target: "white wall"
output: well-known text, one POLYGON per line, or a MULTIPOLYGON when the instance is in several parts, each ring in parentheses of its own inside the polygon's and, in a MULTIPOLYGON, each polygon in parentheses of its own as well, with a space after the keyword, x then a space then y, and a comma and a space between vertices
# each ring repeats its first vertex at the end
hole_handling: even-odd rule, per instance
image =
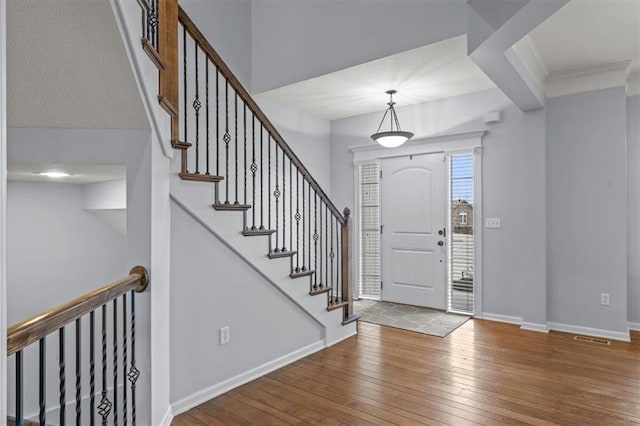
POLYGON ((200 398, 208 399, 233 381, 235 377, 323 339, 323 327, 268 282, 178 205, 172 202, 171 218, 171 399, 174 410, 189 407, 200 398), (223 346, 219 345, 219 329, 224 326, 230 326, 230 344, 223 346))
POLYGON ((624 87, 608 89, 549 99, 546 108, 547 132, 547 244, 548 280, 549 295, 548 316, 550 322, 580 326, 622 333, 627 333, 627 281, 626 126, 626 96, 624 87), (600 293, 611 293, 611 306, 600 306, 600 293))
MULTIPOLYGON (((462 132, 487 128, 488 132, 483 141, 482 159, 483 165, 483 214, 489 217, 501 217, 502 229, 486 229, 483 235, 483 309, 485 313, 497 314, 522 318, 522 294, 524 280, 520 273, 537 248, 529 245, 522 235, 528 235, 525 201, 544 203, 538 182, 529 178, 533 172, 523 173, 526 168, 545 169, 540 156, 529 158, 522 132, 522 113, 497 89, 397 109, 402 128, 411 129, 415 134, 415 140, 431 135, 462 132), (502 110, 502 123, 484 126, 483 113, 494 110, 502 110)), ((331 153, 332 198, 338 206, 354 207, 353 180, 353 157, 347 148, 373 143, 369 136, 377 127, 381 113, 336 120, 331 123, 332 146, 331 153)))
POLYGON ((6 120, 6 11, 6 0, 0 0, 0 418, 6 418, 6 330, 7 326, 6 309, 6 247, 6 233, 7 229, 6 224, 6 133, 7 129, 6 120))
MULTIPOLYGON (((305 0, 254 0, 252 6, 253 91, 258 93, 414 48, 466 33, 466 3, 459 0, 431 0, 427 1, 413 0, 305 0)), ((216 39, 211 40, 215 48, 216 39)))
POLYGON ((640 135, 640 96, 627 97, 627 137, 628 145, 627 149, 628 185, 628 195, 627 250, 628 310, 628 320, 633 323, 640 324, 640 262, 637 262, 640 258, 640 135))
POLYGON ((259 106, 264 112, 305 166, 327 194, 329 194, 331 182, 330 157, 330 121, 312 116, 299 111, 264 100, 258 99, 259 106))
MULTIPOLYGON (((181 0, 180 5, 196 25, 247 90, 251 93, 252 75, 252 7, 251 0, 181 0)), ((193 50, 189 50, 190 55, 193 50)))

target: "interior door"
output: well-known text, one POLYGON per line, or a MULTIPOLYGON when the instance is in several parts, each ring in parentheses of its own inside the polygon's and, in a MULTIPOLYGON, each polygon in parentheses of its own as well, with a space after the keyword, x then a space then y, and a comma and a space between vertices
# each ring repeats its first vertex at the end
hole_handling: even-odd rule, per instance
POLYGON ((445 231, 446 215, 445 188, 446 164, 444 154, 430 154, 386 159, 382 163, 382 261, 383 275, 382 300, 439 309, 446 309, 446 244, 445 231))

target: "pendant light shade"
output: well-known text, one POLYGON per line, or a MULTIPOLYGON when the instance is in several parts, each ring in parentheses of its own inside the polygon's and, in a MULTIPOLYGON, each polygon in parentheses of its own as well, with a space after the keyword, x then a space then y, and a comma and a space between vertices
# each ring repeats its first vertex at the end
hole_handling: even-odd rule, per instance
POLYGON ((413 133, 401 130, 397 116, 394 108, 395 102, 393 102, 393 94, 398 93, 394 90, 388 90, 386 93, 390 95, 390 100, 388 103, 388 108, 385 112, 377 130, 371 137, 372 139, 383 147, 392 148, 400 146, 413 137, 413 133), (380 131, 388 114, 390 118, 390 130, 386 131, 380 131))

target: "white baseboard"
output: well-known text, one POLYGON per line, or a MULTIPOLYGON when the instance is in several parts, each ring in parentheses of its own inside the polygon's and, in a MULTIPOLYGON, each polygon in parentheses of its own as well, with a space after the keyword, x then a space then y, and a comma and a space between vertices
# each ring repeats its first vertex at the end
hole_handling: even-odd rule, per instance
POLYGON ((346 334, 346 335, 334 340, 330 341, 326 339, 325 340, 325 347, 329 347, 332 346, 358 334, 357 329, 354 328, 353 332, 346 334))
POLYGON ((522 324, 522 318, 518 317, 510 316, 503 315, 483 312, 480 319, 493 321, 513 324, 520 325, 522 324))
POLYGON ((550 322, 548 325, 550 330, 568 333, 578 334, 609 339, 630 342, 630 337, 629 332, 620 332, 608 330, 579 326, 550 322))
POLYGON ((629 322, 628 325, 629 330, 638 331, 640 331, 640 323, 629 322))
POLYGON ((175 417, 182 413, 222 394, 282 367, 314 353, 325 348, 324 341, 318 341, 252 369, 207 388, 201 390, 187 397, 175 402, 171 406, 171 411, 175 417))
POLYGON ((543 324, 526 322, 522 322, 521 329, 531 331, 544 333, 548 333, 549 332, 549 328, 548 324, 543 324))
POLYGON ((172 413, 172 409, 169 405, 166 412, 161 421, 160 426, 170 426, 172 421, 174 417, 172 413))

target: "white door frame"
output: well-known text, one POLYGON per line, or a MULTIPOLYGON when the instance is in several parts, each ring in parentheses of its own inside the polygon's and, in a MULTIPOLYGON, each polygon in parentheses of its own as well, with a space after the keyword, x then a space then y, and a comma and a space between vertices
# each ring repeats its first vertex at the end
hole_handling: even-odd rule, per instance
MULTIPOLYGON (((380 162, 384 158, 435 153, 442 152, 446 155, 474 154, 474 224, 480 224, 474 228, 474 317, 481 318, 482 308, 482 232, 483 228, 482 199, 482 139, 487 134, 486 130, 474 131, 439 135, 413 140, 398 148, 390 149, 373 144, 348 148, 353 153, 354 175, 354 211, 359 212, 358 181, 358 165, 380 162)), ((353 259, 360 259, 360 236, 358 226, 358 221, 355 221, 352 253, 353 259)), ((354 277, 354 283, 359 282, 359 271, 356 262, 352 262, 352 277, 354 277)), ((358 286, 354 285, 354 292, 357 297, 358 286)))
POLYGON ((6 399, 6 331, 7 327, 6 320, 6 284, 7 270, 6 272, 7 247, 6 204, 7 200, 6 196, 7 192, 6 183, 6 137, 7 133, 6 110, 6 0, 0 0, 0 114, 0 353, 0 419, 6 419, 7 414, 6 399))

